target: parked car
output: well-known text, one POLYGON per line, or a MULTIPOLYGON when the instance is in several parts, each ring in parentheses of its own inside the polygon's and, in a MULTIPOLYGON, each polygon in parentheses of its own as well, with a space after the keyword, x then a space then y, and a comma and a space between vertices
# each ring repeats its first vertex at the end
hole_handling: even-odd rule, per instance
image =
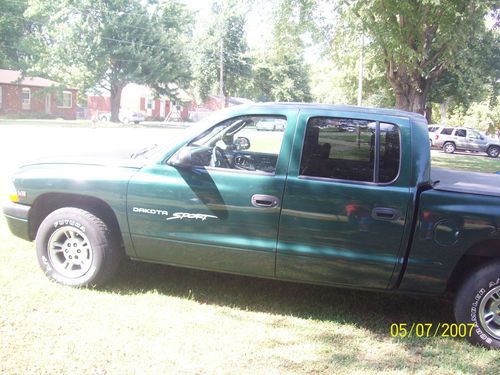
POLYGON ((268 131, 284 131, 287 122, 282 119, 278 118, 269 118, 267 119, 263 119, 257 122, 255 126, 257 130, 268 131))
POLYGON ((109 122, 111 119, 111 113, 109 112, 102 112, 104 113, 100 113, 97 115, 97 119, 102 122, 109 122))
POLYGON ((433 142, 434 147, 442 148, 445 153, 454 153, 456 150, 478 152, 484 152, 489 156, 495 158, 500 155, 500 140, 494 139, 487 136, 474 129, 462 127, 458 127, 454 128, 450 127, 444 127, 439 133, 435 132, 435 138, 433 142))
POLYGON ((121 160, 45 160, 25 165, 14 174, 9 202, 4 208, 5 217, 12 233, 27 240, 36 240, 36 253, 40 266, 48 278, 62 284, 80 287, 102 285, 112 278, 123 256, 137 260, 283 280, 341 287, 424 294, 454 298, 455 332, 475 343, 500 350, 500 175, 434 170, 431 174, 427 124, 424 116, 402 111, 358 107, 275 103, 231 107, 216 113, 172 143, 143 149, 132 158, 121 160), (255 124, 277 118, 282 120, 285 130, 267 138, 255 131, 255 124), (344 132, 345 124, 355 128, 356 132, 344 132))
POLYGON ((138 124, 141 122, 145 121, 145 116, 140 112, 130 112, 122 111, 124 112, 120 112, 119 117, 120 121, 125 124, 132 123, 138 124))
MULTIPOLYGON (((132 123, 138 124, 141 122, 145 121, 145 119, 144 115, 140 112, 136 112, 132 111, 133 112, 125 111, 121 110, 119 114, 119 121, 125 124, 132 123)), ((105 112, 98 114, 98 120, 103 122, 110 121, 111 119, 111 113, 109 112, 105 112)))
POLYGON ((442 126, 433 124, 428 126, 429 137, 429 141, 431 148, 434 146, 434 142, 435 134, 440 132, 440 130, 444 127, 442 126))

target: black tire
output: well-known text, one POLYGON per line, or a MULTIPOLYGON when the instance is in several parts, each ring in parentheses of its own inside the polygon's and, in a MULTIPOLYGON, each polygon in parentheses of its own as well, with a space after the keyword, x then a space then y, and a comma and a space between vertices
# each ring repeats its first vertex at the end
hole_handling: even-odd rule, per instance
POLYGON ((450 142, 445 142, 443 146, 443 151, 446 153, 452 154, 453 153, 456 151, 456 147, 454 143, 450 142))
POLYGON ((489 157, 495 158, 499 156, 500 152, 500 147, 496 146, 491 146, 487 149, 487 153, 489 157))
POLYGON ((76 287, 94 287, 102 285, 108 281, 116 272, 122 257, 119 241, 116 236, 102 220, 93 214, 78 208, 69 207, 59 209, 48 215, 41 224, 36 234, 36 252, 40 266, 48 278, 59 283, 76 287))
POLYGON ((500 261, 496 260, 478 269, 469 276, 460 288, 455 298, 454 309, 455 317, 458 323, 470 324, 474 324, 471 335, 466 338, 471 342, 492 349, 500 349, 500 261))

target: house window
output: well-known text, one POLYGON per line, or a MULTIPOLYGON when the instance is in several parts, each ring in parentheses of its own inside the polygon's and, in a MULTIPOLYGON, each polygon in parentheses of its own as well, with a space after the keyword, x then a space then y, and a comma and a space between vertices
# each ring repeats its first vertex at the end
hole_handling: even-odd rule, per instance
POLYGON ((58 99, 57 104, 59 108, 72 108, 72 93, 69 91, 62 91, 62 92, 58 97, 58 99))
POLYGON ((29 110, 31 107, 31 92, 30 88, 23 88, 22 91, 22 109, 25 110, 29 110))
POLYGON ((146 108, 148 109, 152 109, 153 107, 153 100, 151 99, 147 99, 147 101, 146 108))

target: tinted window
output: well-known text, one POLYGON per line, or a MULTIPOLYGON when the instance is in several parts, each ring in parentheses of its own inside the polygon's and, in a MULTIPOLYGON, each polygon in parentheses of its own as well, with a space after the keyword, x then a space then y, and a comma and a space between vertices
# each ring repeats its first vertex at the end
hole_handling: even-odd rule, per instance
POLYGON ((400 153, 400 145, 399 132, 397 126, 391 124, 381 123, 380 126, 380 153, 379 176, 379 182, 389 182, 395 179, 399 171, 400 153))
POLYGON ((186 147, 190 148, 192 166, 209 167, 271 173, 275 172, 284 133, 287 123, 286 118, 273 116, 245 116, 227 120, 213 127, 193 140, 186 147))
POLYGON ((391 124, 380 123, 379 164, 377 181, 374 171, 375 155, 376 121, 336 118, 311 118, 307 125, 302 154, 300 170, 301 175, 356 181, 377 182, 388 182, 393 180, 397 175, 399 168, 400 149, 399 142, 399 133, 397 127, 391 124))
POLYGON ((455 132, 455 136, 464 137, 466 137, 466 130, 464 129, 457 129, 455 132))
POLYGON ((447 135, 451 135, 453 131, 453 128, 444 128, 443 130, 442 128, 441 134, 447 135))

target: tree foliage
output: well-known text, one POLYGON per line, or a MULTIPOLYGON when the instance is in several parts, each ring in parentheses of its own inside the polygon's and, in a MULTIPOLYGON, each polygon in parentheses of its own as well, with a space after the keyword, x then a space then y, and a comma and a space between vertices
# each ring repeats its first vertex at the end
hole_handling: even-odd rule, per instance
POLYGON ((301 38, 303 31, 300 14, 296 14, 294 5, 287 1, 280 1, 274 12, 275 21, 272 31, 271 40, 259 54, 254 69, 254 97, 261 101, 312 101, 309 68, 304 59, 304 43, 301 38))
POLYGON ((28 46, 25 40, 30 30, 30 21, 22 16, 28 5, 26 1, 17 1, 13 2, 8 0, 0 0, 0 68, 9 69, 18 69, 25 66, 26 58, 29 53, 28 46))
POLYGON ((473 37, 485 29, 484 22, 485 16, 495 3, 487 0, 478 1, 460 0, 423 0, 411 1, 383 0, 349 1, 349 11, 356 15, 363 31, 372 38, 372 42, 379 48, 385 67, 386 76, 395 93, 397 108, 423 113, 428 95, 433 85, 443 73, 456 63, 457 53, 466 46, 473 37))
POLYGON ((211 94, 220 93, 224 96, 227 105, 230 96, 238 96, 246 93, 251 75, 251 61, 249 57, 245 33, 246 20, 240 4, 236 1, 230 0, 221 0, 215 2, 212 7, 212 21, 209 25, 206 33, 197 41, 197 63, 195 67, 196 86, 200 97, 204 99, 211 94), (222 63, 222 87, 220 87, 221 77, 221 61, 222 63))
POLYGON ((127 84, 132 82, 151 86, 161 93, 172 93, 167 83, 181 84, 190 78, 190 72, 183 44, 192 24, 192 19, 189 13, 181 3, 175 0, 164 2, 160 6, 155 2, 147 3, 137 0, 78 0, 66 0, 62 1, 36 1, 29 11, 44 18, 44 26, 37 35, 40 44, 47 47, 38 60, 38 70, 46 72, 50 77, 58 77, 65 82, 72 82, 83 90, 94 87, 109 91, 111 96, 111 121, 117 121, 122 89, 127 84))

